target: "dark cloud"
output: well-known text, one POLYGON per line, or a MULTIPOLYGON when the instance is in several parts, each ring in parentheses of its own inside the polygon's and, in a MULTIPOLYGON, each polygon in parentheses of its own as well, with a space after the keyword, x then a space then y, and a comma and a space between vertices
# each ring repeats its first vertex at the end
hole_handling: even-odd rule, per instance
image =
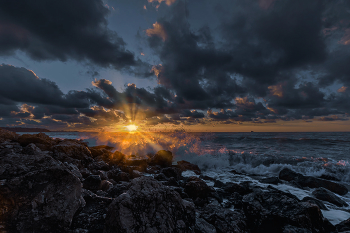
POLYGON ((105 67, 113 67, 117 69, 128 68, 138 63, 132 53, 125 48, 125 42, 114 32, 110 31, 107 27, 107 22, 106 18, 109 12, 102 0, 64 0, 60 1, 48 0, 38 0, 34 1, 20 0, 15 1, 0 1, 0 55, 12 55, 17 49, 22 51, 35 60, 55 60, 66 61, 70 59, 81 61, 87 61, 105 67))

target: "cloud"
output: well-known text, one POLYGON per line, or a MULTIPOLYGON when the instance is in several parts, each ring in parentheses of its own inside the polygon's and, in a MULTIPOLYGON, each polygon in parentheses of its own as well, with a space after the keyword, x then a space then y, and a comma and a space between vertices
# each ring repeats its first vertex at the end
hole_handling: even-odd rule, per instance
POLYGON ((160 23, 157 22, 153 24, 153 28, 151 28, 146 30, 146 34, 151 37, 151 36, 155 36, 160 37, 164 42, 167 38, 167 35, 163 27, 160 23))
POLYGON ((13 54, 18 50, 25 52, 28 56, 35 60, 41 61, 46 60, 55 60, 66 61, 71 59, 79 61, 90 62, 103 67, 112 67, 118 69, 128 68, 137 64, 134 55, 124 47, 126 44, 122 38, 107 28, 107 17, 109 12, 102 0, 73 0, 69 1, 39 0, 29 2, 25 0, 19 0, 17 1, 1 1, 0 6, 0 55, 9 55, 13 54))

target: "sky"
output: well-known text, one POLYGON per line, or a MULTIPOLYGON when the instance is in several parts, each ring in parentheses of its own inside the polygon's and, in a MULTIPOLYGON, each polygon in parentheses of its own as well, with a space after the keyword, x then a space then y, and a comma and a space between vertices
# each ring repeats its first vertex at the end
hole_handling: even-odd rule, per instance
POLYGON ((17 0, 13 1, 0 1, 0 127, 38 127, 53 130, 96 131, 123 131, 126 125, 135 124, 142 130, 168 131, 178 129, 190 131, 217 132, 251 132, 350 131, 350 1, 344 0, 116 0, 17 0))

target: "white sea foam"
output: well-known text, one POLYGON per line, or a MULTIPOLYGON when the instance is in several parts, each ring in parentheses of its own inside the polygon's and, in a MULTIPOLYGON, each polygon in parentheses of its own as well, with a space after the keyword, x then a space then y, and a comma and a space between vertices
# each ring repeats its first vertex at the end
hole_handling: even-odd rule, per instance
POLYGON ((350 218, 350 213, 340 210, 331 209, 327 211, 325 210, 321 210, 324 217, 326 217, 334 226, 342 221, 346 220, 350 218))

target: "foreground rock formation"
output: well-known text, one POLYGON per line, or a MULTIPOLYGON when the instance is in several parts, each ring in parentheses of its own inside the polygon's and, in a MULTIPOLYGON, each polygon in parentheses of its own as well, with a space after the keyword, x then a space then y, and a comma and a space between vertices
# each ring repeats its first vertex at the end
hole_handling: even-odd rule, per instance
MULTIPOLYGON (((203 233, 216 232, 220 233, 229 232, 251 233, 260 232, 310 232, 314 233, 341 232, 349 229, 347 220, 334 227, 322 214, 319 207, 325 208, 321 200, 340 205, 344 205, 329 192, 343 193, 347 192, 342 185, 317 178, 317 188, 313 197, 306 198, 301 201, 290 193, 285 193, 270 186, 264 189, 253 185, 249 182, 236 183, 232 182, 223 183, 207 176, 182 177, 182 172, 188 170, 201 174, 199 167, 186 161, 179 161, 177 165, 173 165, 173 157, 170 151, 161 151, 147 157, 126 156, 119 152, 112 152, 113 148, 106 146, 89 147, 81 141, 53 139, 42 133, 22 136, 0 129, 0 232, 62 232, 77 233, 148 232, 188 232, 203 233), (214 181, 215 188, 209 187, 203 179, 214 181)), ((280 180, 293 181, 301 185, 310 186, 311 179, 289 170, 281 170, 280 180)), ((277 183, 282 182, 277 178, 265 179, 266 183, 277 183)))

